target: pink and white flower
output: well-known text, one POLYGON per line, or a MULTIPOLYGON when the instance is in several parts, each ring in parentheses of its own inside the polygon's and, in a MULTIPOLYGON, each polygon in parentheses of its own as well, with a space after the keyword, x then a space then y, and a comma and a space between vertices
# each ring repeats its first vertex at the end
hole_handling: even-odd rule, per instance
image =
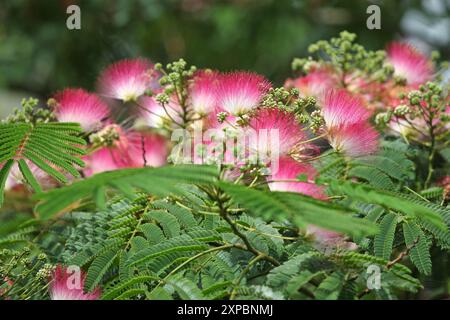
POLYGON ((350 125, 335 127, 328 131, 328 140, 333 149, 350 157, 359 157, 375 153, 378 149, 378 140, 379 136, 377 131, 371 127, 368 123, 363 122, 350 125))
MULTIPOLYGON (((284 158, 280 158, 279 165, 279 170, 273 175, 268 178, 270 191, 275 191, 294 192, 304 194, 320 200, 326 200, 326 195, 322 187, 317 185, 312 181, 317 175, 315 168, 308 164, 298 162, 290 158, 286 157, 284 158), (307 180, 304 182, 297 179, 299 175, 305 175, 307 180)), ((353 250, 357 248, 356 244, 347 241, 343 234, 321 228, 310 224, 306 229, 306 234, 312 237, 317 247, 323 249, 345 248, 351 250, 353 250)))
POLYGON ((124 101, 125 102, 134 101, 139 97, 143 95, 149 89, 155 90, 157 86, 158 73, 154 70, 153 65, 150 61, 142 58, 138 58, 136 59, 127 59, 121 60, 107 67, 102 73, 99 78, 98 84, 100 93, 106 96, 124 101))
POLYGON ((343 89, 338 91, 332 91, 328 92, 325 98, 325 102, 323 108, 323 114, 325 125, 325 133, 331 146, 338 152, 341 152, 350 157, 357 157, 367 155, 375 152, 378 147, 378 134, 369 124, 368 119, 370 115, 369 111, 364 108, 362 101, 358 98, 353 97, 343 89))
POLYGON ((163 127, 164 123, 169 122, 174 120, 179 123, 181 120, 180 113, 182 112, 181 107, 176 101, 176 100, 173 96, 167 105, 163 106, 156 101, 154 97, 143 96, 139 100, 140 105, 144 108, 140 110, 140 116, 146 126, 154 128, 159 128, 163 127))
POLYGON ((127 134, 128 146, 127 154, 130 161, 130 166, 135 167, 142 167, 146 166, 157 167, 165 165, 167 163, 168 147, 165 137, 152 133, 141 133, 133 131, 127 134))
POLYGON ((220 75, 217 91, 217 104, 220 109, 229 113, 235 116, 240 116, 258 107, 263 97, 267 92, 271 86, 270 82, 262 76, 255 73, 247 72, 233 72, 220 75))
POLYGON ((339 90, 331 90, 326 93, 323 108, 322 108, 324 120, 327 128, 332 128, 344 125, 350 125, 361 122, 365 122, 370 116, 370 112, 365 108, 362 100, 357 97, 352 96, 350 93, 343 89, 339 90))
POLYGON ((128 162, 126 159, 126 155, 123 150, 117 147, 104 147, 97 150, 83 160, 88 164, 84 172, 86 176, 91 176, 91 175, 103 172, 124 169, 128 167, 128 162))
POLYGON ((323 191, 323 188, 315 184, 313 181, 317 174, 317 172, 312 165, 305 163, 300 163, 289 157, 281 157, 278 162, 278 169, 272 175, 268 177, 269 187, 271 191, 278 191, 295 192, 300 193, 319 199, 323 199, 326 197, 323 191), (307 180, 306 182, 300 181, 297 179, 299 175, 306 175, 307 180))
POLYGON ((299 142, 306 139, 306 136, 302 128, 297 122, 294 115, 277 108, 262 108, 257 110, 255 114, 251 119, 249 125, 251 129, 255 130, 256 134, 253 140, 257 141, 250 141, 250 145, 262 152, 267 154, 276 151, 269 148, 277 148, 276 152, 280 155, 287 155, 295 146, 299 142), (276 141, 271 141, 271 137, 276 138, 276 141))
POLYGON ((351 250, 355 250, 359 247, 353 242, 347 241, 344 234, 336 232, 321 228, 310 224, 307 228, 306 233, 307 235, 311 236, 319 249, 327 250, 331 249, 333 250, 336 248, 351 250))
POLYGON ((424 55, 411 45, 407 43, 397 42, 392 42, 387 49, 387 60, 394 68, 394 74, 405 78, 408 85, 415 86, 426 82, 431 79, 433 72, 433 65, 429 58, 424 55))
POLYGON ((82 89, 65 89, 65 90, 54 95, 56 103, 54 112, 58 121, 63 122, 76 122, 80 124, 84 131, 88 132, 96 130, 100 128, 110 115, 110 111, 109 108, 97 95, 89 93, 82 89))
POLYGON ((285 87, 290 88, 297 88, 302 96, 310 96, 314 97, 318 99, 320 104, 322 102, 326 92, 327 92, 331 89, 339 86, 339 82, 335 75, 333 74, 331 70, 324 68, 319 68, 312 71, 305 76, 299 77, 295 79, 288 79, 285 84, 285 87))
POLYGON ((100 298, 101 293, 101 289, 97 287, 93 292, 87 293, 83 290, 86 277, 85 273, 81 271, 79 272, 70 272, 68 268, 58 265, 54 271, 50 280, 49 291, 51 300, 96 300, 100 298))
POLYGON ((190 93, 191 103, 193 111, 203 116, 208 114, 213 111, 216 107, 217 101, 217 89, 219 73, 215 71, 207 70, 202 70, 195 75, 192 83, 189 89, 190 93))
MULTIPOLYGON (((84 159, 87 164, 87 168, 83 172, 88 176, 101 172, 117 170, 127 168, 134 168, 146 166, 161 166, 165 164, 168 154, 168 147, 166 139, 159 135, 151 133, 141 133, 134 131, 126 131, 117 125, 111 125, 103 130, 113 130, 116 134, 116 138, 111 145, 106 145, 95 151, 84 159)), ((106 134, 111 136, 111 133, 106 134)))
MULTIPOLYGON (((33 175, 43 190, 48 190, 56 187, 61 184, 54 178, 45 172, 30 161, 26 160, 27 164, 33 175)), ((5 184, 5 190, 13 190, 24 187, 27 185, 21 172, 16 162, 11 169, 5 184)), ((71 175, 67 177, 71 180, 71 175)), ((56 167, 55 169, 59 171, 56 167)))

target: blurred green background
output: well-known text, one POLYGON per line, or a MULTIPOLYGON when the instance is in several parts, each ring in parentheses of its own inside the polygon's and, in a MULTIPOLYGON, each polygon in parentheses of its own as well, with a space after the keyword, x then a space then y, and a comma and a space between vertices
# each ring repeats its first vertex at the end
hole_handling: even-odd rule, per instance
POLYGON ((293 57, 305 55, 307 46, 316 40, 329 38, 344 29, 357 33, 362 44, 371 49, 383 48, 386 43, 394 39, 406 38, 424 50, 439 49, 446 59, 450 54, 450 0, 387 0, 383 1, 349 0, 336 1, 314 0, 231 0, 227 1, 199 0, 77 0, 1 0, 0 5, 0 113, 2 117, 25 96, 47 97, 57 90, 70 86, 94 89, 96 78, 101 69, 115 60, 126 57, 145 56, 156 62, 168 62, 181 57, 199 67, 209 67, 221 70, 246 69, 257 71, 265 75, 276 84, 282 84, 290 74, 290 64, 293 57), (66 9, 71 3, 81 7, 81 30, 68 30, 66 26, 66 9), (366 26, 367 7, 374 3, 381 7, 381 30, 368 30, 366 26))

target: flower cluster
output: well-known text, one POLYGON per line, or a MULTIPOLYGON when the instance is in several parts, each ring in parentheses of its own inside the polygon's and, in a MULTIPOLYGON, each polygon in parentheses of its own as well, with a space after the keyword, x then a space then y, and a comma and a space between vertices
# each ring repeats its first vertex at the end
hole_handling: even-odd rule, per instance
MULTIPOLYGON (((275 88, 264 76, 248 71, 221 72, 207 69, 201 70, 189 66, 182 60, 163 66, 142 58, 118 61, 105 69, 99 77, 97 94, 81 89, 69 88, 55 94, 48 102, 49 114, 41 112, 33 117, 45 122, 52 117, 58 121, 79 123, 89 144, 83 174, 88 176, 105 171, 150 166, 161 166, 171 161, 178 162, 180 149, 169 142, 177 130, 183 130, 183 136, 195 137, 188 142, 189 161, 197 164, 216 163, 226 172, 224 176, 237 182, 248 181, 267 183, 270 190, 296 192, 324 201, 328 199, 325 187, 316 183, 318 176, 315 163, 329 154, 337 154, 345 161, 374 154, 378 151, 380 133, 372 126, 373 119, 406 136, 405 130, 414 130, 417 134, 412 138, 424 141, 434 148, 448 131, 448 92, 433 81, 435 71, 433 61, 406 43, 391 43, 385 51, 368 51, 356 43, 354 34, 344 32, 329 41, 320 41, 310 47, 311 54, 320 53, 317 58, 295 59, 293 69, 300 72, 297 77, 286 80, 283 88, 275 88), (194 139, 200 131, 200 140, 194 139)), ((338 239, 339 235, 312 227, 310 231, 322 238, 338 239)), ((60 286, 56 285, 52 289, 57 297, 65 297, 60 286)), ((55 279, 63 279, 61 268, 56 270, 55 279)), ((20 179, 20 172, 13 170, 13 180, 20 179)), ((6 186, 15 188, 11 176, 6 186)), ((26 117, 33 119, 28 106, 26 117)))

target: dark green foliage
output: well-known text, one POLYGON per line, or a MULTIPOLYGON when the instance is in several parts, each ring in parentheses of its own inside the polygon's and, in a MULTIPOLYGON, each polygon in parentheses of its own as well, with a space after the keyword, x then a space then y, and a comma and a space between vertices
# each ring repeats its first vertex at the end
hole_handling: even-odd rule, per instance
POLYGON ((186 165, 186 166, 155 168, 146 168, 128 169, 102 173, 81 181, 74 183, 66 188, 53 190, 44 194, 40 194, 35 197, 43 202, 37 207, 37 211, 42 218, 49 218, 64 209, 82 199, 93 198, 100 207, 104 207, 104 194, 107 187, 132 197, 135 189, 162 195, 179 192, 178 184, 183 183, 211 183, 216 179, 217 171, 214 167, 186 165))
POLYGON ((1 145, 0 154, 0 163, 3 167, 0 171, 0 207, 3 202, 3 191, 6 179, 15 161, 18 161, 19 168, 24 178, 36 192, 40 192, 41 188, 32 173, 25 159, 29 161, 58 181, 62 183, 68 183, 67 174, 79 179, 80 175, 75 166, 84 167, 84 162, 78 158, 86 152, 79 147, 86 145, 86 140, 76 137, 82 131, 80 125, 75 123, 39 123, 35 124, 27 123, 2 123, 0 126, 0 141, 1 145))

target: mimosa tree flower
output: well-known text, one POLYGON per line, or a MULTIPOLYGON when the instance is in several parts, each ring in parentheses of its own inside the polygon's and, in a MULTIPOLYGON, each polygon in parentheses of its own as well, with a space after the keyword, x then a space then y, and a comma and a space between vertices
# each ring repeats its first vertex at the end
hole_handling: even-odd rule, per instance
POLYGON ((154 68, 153 64, 148 60, 142 58, 128 59, 121 60, 107 67, 101 74, 98 81, 99 92, 107 97, 118 99, 125 102, 134 101, 144 94, 148 89, 156 89, 158 75, 154 68))
POLYGON ((68 268, 58 265, 54 271, 50 280, 49 291, 51 300, 96 300, 100 298, 101 292, 100 288, 97 287, 93 292, 89 293, 83 291, 86 275, 85 273, 81 271, 70 272, 68 268))
POLYGON ((103 147, 93 152, 90 156, 84 158, 84 160, 87 164, 86 168, 84 172, 86 176, 90 176, 98 173, 123 169, 128 167, 128 162, 123 150, 117 147, 103 147))
POLYGON ((217 103, 218 107, 234 116, 240 116, 258 107, 263 97, 268 91, 271 86, 270 82, 262 76, 255 73, 247 72, 233 72, 231 73, 222 74, 219 78, 219 82, 217 92, 217 103))
MULTIPOLYGON (((30 161, 26 159, 26 162, 31 172, 43 190, 48 190, 56 187, 61 184, 54 178, 30 161)), ((6 181, 5 186, 5 190, 13 190, 26 188, 27 184, 16 162, 11 169, 6 181)), ((61 171, 50 164, 48 165, 52 166, 55 170, 61 171)), ((67 179, 72 179, 71 176, 67 175, 67 179)))
POLYGON ((334 88, 339 87, 339 82, 337 78, 333 73, 333 71, 326 68, 319 68, 312 71, 304 76, 293 79, 287 79, 285 83, 285 87, 290 88, 297 88, 302 96, 310 96, 314 97, 320 101, 318 102, 322 102, 325 95, 330 89, 334 88))
POLYGON ((350 93, 343 89, 340 90, 331 90, 326 93, 323 108, 323 117, 327 128, 331 128, 363 122, 367 121, 371 113, 364 107, 363 101, 360 98, 352 96, 350 93))
POLYGON ((181 119, 180 115, 182 111, 181 106, 177 103, 175 98, 171 98, 167 104, 163 106, 153 97, 144 96, 139 99, 139 103, 141 107, 140 113, 140 117, 145 125, 149 127, 155 128, 159 128, 163 127, 165 123, 173 122, 174 125, 175 122, 180 123, 181 119))
POLYGON ((378 147, 378 133, 371 126, 368 121, 370 115, 369 111, 365 109, 361 100, 352 96, 343 89, 338 91, 332 91, 328 92, 325 98, 325 102, 323 108, 323 116, 325 124, 325 134, 330 144, 336 152, 341 152, 347 156, 352 157, 357 157, 367 155, 375 152, 378 147))
POLYGON ((359 247, 353 242, 347 241, 344 235, 340 233, 321 228, 313 225, 309 225, 306 230, 306 234, 312 237, 318 248, 324 250, 329 250, 329 249, 333 250, 336 248, 351 250, 355 250, 359 247))
POLYGON ((76 122, 80 124, 84 131, 88 132, 96 130, 102 127, 104 122, 109 118, 110 112, 109 108, 97 95, 89 93, 82 89, 73 89, 69 88, 55 94, 54 97, 55 102, 54 111, 57 120, 61 122, 76 122))
MULTIPOLYGON (((280 158, 278 171, 274 174, 268 177, 269 187, 271 191, 276 191, 295 192, 310 196, 320 200, 326 200, 326 195, 322 187, 315 184, 312 180, 317 176, 317 172, 312 165, 305 163, 300 163, 288 157, 280 158), (303 179, 298 178, 303 174, 303 179)), ((352 250, 356 249, 356 244, 346 241, 345 235, 318 227, 310 224, 306 229, 306 234, 312 236, 313 240, 318 248, 323 249, 346 248, 352 250)))
POLYGON ((193 79, 192 83, 189 88, 192 110, 198 114, 203 116, 208 114, 213 111, 216 107, 217 101, 217 89, 219 73, 215 71, 207 70, 203 70, 196 73, 193 79))
POLYGON ((168 151, 168 147, 165 138, 159 135, 151 133, 141 133, 133 130, 127 131, 117 125, 111 125, 104 129, 104 134, 100 133, 95 139, 94 143, 101 146, 85 159, 87 166, 84 171, 87 176, 106 171, 110 171, 127 168, 134 168, 148 166, 163 166, 166 162, 168 151))
POLYGON ((315 184, 313 181, 317 174, 316 169, 311 165, 307 163, 300 163, 289 157, 281 157, 278 162, 278 169, 270 176, 268 178, 269 187, 271 191, 284 191, 301 193, 318 199, 323 199, 326 197, 321 187, 315 184), (305 175, 305 181, 297 179, 300 175, 305 175))
POLYGON ((368 123, 358 123, 347 126, 343 126, 335 127, 328 131, 328 140, 333 149, 346 155, 347 156, 355 158, 375 153, 378 149, 378 140, 379 136, 376 130, 371 127, 368 123))
POLYGON ((418 85, 424 83, 432 78, 433 70, 433 65, 429 58, 420 52, 410 44, 399 42, 392 42, 387 49, 387 60, 394 68, 394 75, 402 77, 406 79, 407 85, 417 86, 418 85))
POLYGON ((262 108, 257 110, 250 120, 249 127, 254 130, 256 134, 254 138, 250 143, 252 147, 266 154, 275 152, 275 150, 269 150, 277 147, 277 154, 282 155, 287 155, 295 146, 299 142, 306 139, 306 136, 302 128, 297 122, 293 114, 279 109, 280 108, 262 108))
POLYGON ((147 166, 156 167, 165 165, 167 163, 168 147, 166 138, 160 135, 152 133, 141 133, 134 131, 127 133, 128 145, 127 155, 130 160, 130 166, 135 167, 142 167, 147 166))

